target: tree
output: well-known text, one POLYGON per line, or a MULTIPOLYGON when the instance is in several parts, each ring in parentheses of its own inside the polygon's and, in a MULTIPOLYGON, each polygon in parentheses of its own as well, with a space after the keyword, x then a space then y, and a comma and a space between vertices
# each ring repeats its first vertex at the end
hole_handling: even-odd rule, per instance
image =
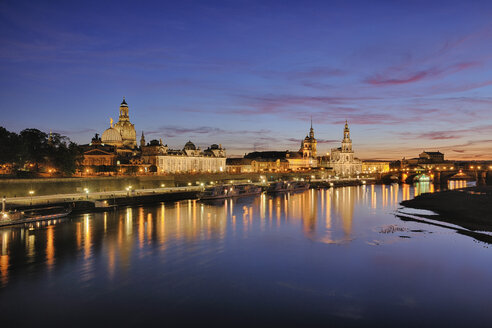
POLYGON ((48 152, 48 135, 45 133, 37 129, 26 129, 20 132, 20 160, 22 164, 29 163, 34 163, 36 171, 38 170, 40 164, 44 164, 46 156, 48 152))
POLYGON ((0 126, 0 164, 4 164, 9 163, 14 164, 19 162, 19 146, 20 144, 19 137, 16 133, 10 132, 4 128, 0 126))
POLYGON ((0 126, 0 164, 10 163, 14 166, 24 167, 27 164, 34 164, 34 171, 38 171, 40 166, 49 166, 66 175, 72 175, 83 158, 81 149, 67 137, 56 133, 47 134, 37 129, 26 129, 17 134, 9 131, 0 126))

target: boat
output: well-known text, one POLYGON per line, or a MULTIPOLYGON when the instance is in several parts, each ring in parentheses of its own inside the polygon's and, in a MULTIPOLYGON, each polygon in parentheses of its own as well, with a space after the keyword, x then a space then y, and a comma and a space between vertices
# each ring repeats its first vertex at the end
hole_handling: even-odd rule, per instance
POLYGON ((41 221, 58 219, 66 217, 72 212, 72 207, 54 206, 52 207, 47 207, 43 208, 31 209, 23 211, 11 211, 7 213, 4 213, 0 222, 0 227, 5 226, 29 223, 41 221))
POLYGON ((274 182, 270 184, 267 190, 267 193, 288 192, 303 191, 309 189, 310 185, 307 183, 303 181, 280 181, 278 182, 274 182))
POLYGON ((234 196, 248 196, 257 195, 262 193, 262 187, 257 185, 251 184, 240 184, 234 186, 235 191, 236 195, 234 196))
POLYGON ((306 182, 302 181, 293 181, 295 182, 290 182, 289 189, 289 191, 302 191, 307 190, 310 188, 310 184, 306 182))
POLYGON ((241 184, 237 185, 222 185, 207 187, 200 193, 199 198, 202 200, 208 200, 228 198, 235 197, 248 196, 257 195, 262 192, 262 187, 252 184, 241 184))
POLYGON ((285 192, 288 191, 288 183, 284 181, 278 181, 280 182, 276 182, 270 183, 270 184, 267 189, 267 193, 285 192))
POLYGON ((203 200, 208 200, 219 199, 228 198, 234 196, 236 192, 235 191, 234 186, 230 185, 220 185, 216 186, 213 186, 205 188, 199 195, 199 198, 203 200))

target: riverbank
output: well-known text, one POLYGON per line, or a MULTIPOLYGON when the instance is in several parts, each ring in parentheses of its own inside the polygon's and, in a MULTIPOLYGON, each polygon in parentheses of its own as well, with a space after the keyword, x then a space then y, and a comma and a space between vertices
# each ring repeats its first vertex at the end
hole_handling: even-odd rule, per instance
MULTIPOLYGON (((188 186, 186 187, 168 187, 149 189, 135 189, 115 191, 85 192, 81 193, 63 194, 44 195, 40 196, 18 197, 5 198, 5 209, 8 211, 23 211, 56 206, 64 208, 71 208, 72 212, 77 213, 85 213, 105 211, 109 211, 121 206, 136 206, 153 203, 172 202, 197 199, 199 194, 203 190, 203 186, 188 186)), ((322 188, 332 188, 375 183, 375 180, 361 180, 353 179, 353 180, 313 181, 311 183, 311 188, 319 189, 322 188)), ((15 224, 14 222, 4 222, 0 217, 0 226, 15 224)), ((267 188, 267 184, 261 184, 264 190, 267 188)))
POLYGON ((413 199, 401 202, 401 205, 411 208, 429 210, 439 214, 431 218, 457 225, 475 231, 492 231, 492 186, 479 186, 460 189, 443 191, 434 193, 426 193, 418 196, 413 199))

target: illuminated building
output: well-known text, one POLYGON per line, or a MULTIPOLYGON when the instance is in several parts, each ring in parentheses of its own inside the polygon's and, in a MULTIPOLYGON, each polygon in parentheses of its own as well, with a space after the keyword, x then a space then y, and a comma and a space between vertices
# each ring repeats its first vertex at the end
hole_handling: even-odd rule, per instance
POLYGON ((100 139, 97 134, 90 144, 82 146, 84 158, 82 163, 84 167, 82 174, 90 174, 108 172, 114 172, 119 174, 132 173, 152 173, 157 174, 199 172, 224 172, 226 166, 225 149, 220 145, 214 144, 204 150, 199 149, 190 141, 180 150, 169 149, 167 145, 163 145, 162 141, 152 140, 149 144, 145 144, 145 137, 143 131, 140 140, 140 147, 137 147, 135 126, 129 121, 129 109, 124 97, 119 109, 119 120, 115 125, 110 118, 110 127, 104 131, 100 139))
POLYGON ((301 147, 299 151, 303 154, 303 158, 307 159, 312 158, 316 158, 316 151, 317 141, 314 136, 314 130, 312 126, 312 122, 311 120, 311 125, 309 135, 305 137, 305 138, 301 143, 301 147))
POLYGON ((296 171, 309 169, 317 167, 316 150, 317 141, 314 136, 314 130, 311 123, 310 133, 301 141, 301 146, 299 151, 256 151, 245 155, 244 159, 250 160, 241 162, 236 160, 230 162, 233 167, 227 170, 232 173, 245 172, 251 168, 251 172, 277 172, 296 171), (247 166, 244 168, 239 166, 247 166))
POLYGON ((80 146, 83 152, 83 159, 82 164, 87 170, 90 166, 93 170, 95 166, 111 166, 116 165, 116 161, 117 157, 116 152, 116 146, 102 144, 101 137, 100 139, 97 133, 89 145, 80 146))
POLYGON ((361 171, 364 173, 385 173, 390 171, 390 162, 386 161, 374 160, 363 160, 362 163, 362 167, 361 171))
POLYGON ((113 121, 114 120, 110 119, 110 127, 103 132, 101 140, 102 140, 102 143, 112 145, 118 147, 122 147, 130 149, 135 149, 137 146, 136 136, 136 132, 134 126, 129 119, 129 108, 124 97, 119 109, 119 119, 117 123, 113 125, 113 121))
POLYGON ((359 174, 362 170, 362 162, 358 159, 354 157, 354 152, 352 146, 352 141, 350 138, 350 131, 346 120, 344 131, 344 136, 341 147, 332 149, 330 159, 330 165, 334 172, 338 175, 345 176, 349 176, 359 174))
POLYGON ((255 172, 252 165, 253 161, 252 159, 244 158, 227 158, 226 161, 226 171, 229 173, 248 173, 255 172))
POLYGON ((444 167, 449 168, 454 166, 452 162, 444 160, 444 154, 438 151, 436 152, 423 151, 417 158, 411 158, 409 159, 403 158, 401 162, 401 167, 404 169, 408 168, 411 169, 443 169, 444 167))
MULTIPOLYGON (((226 153, 224 148, 220 145, 214 144, 205 150, 202 150, 190 141, 187 142, 182 150, 177 150, 169 149, 167 145, 163 145, 161 141, 153 140, 147 145, 141 147, 143 163, 152 166, 150 170, 159 174, 174 173, 213 172, 221 172, 225 171, 226 163, 226 153)), ((145 142, 142 136, 141 144, 145 142)))

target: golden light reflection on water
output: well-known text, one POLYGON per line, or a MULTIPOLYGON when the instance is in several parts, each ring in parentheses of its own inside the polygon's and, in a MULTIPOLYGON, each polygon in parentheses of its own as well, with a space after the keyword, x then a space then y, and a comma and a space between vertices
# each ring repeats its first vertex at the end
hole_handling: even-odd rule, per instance
MULTIPOLYGON (((57 248, 72 247, 75 254, 79 254, 83 264, 82 280, 88 280, 94 276, 95 264, 94 259, 98 252, 104 251, 108 278, 112 279, 119 271, 128 269, 136 256, 142 258, 153 252, 145 251, 154 245, 158 251, 165 252, 175 249, 177 244, 199 241, 203 242, 212 241, 216 245, 228 238, 247 238, 251 235, 276 233, 284 229, 299 228, 304 237, 314 241, 328 244, 350 242, 354 237, 354 230, 357 225, 356 209, 360 209, 364 213, 374 213, 378 210, 398 207, 399 202, 424 192, 434 192, 434 186, 428 183, 421 183, 414 186, 406 185, 366 186, 316 190, 310 190, 301 193, 270 195, 263 194, 257 197, 230 199, 209 203, 205 203, 194 200, 146 207, 125 208, 114 212, 87 214, 71 221, 41 226, 37 229, 17 228, 15 235, 11 235, 9 230, 0 231, 1 244, 0 273, 0 281, 3 285, 8 284, 12 258, 9 254, 13 237, 15 242, 21 242, 26 261, 43 261, 47 271, 55 269, 60 262, 57 258, 57 248), (63 241, 72 240, 69 246, 63 245, 63 241)), ((465 181, 458 181, 450 188, 458 188, 467 185, 465 181)))
POLYGON ((52 225, 47 227, 47 233, 46 254, 46 261, 48 270, 51 270, 53 266, 55 259, 54 238, 54 226, 52 225))
POLYGON ((452 190, 457 189, 464 188, 468 186, 468 182, 465 180, 450 180, 448 184, 448 189, 452 190))
POLYGON ((9 230, 7 230, 0 234, 1 238, 1 243, 0 264, 0 286, 7 284, 8 280, 9 258, 8 252, 9 236, 9 230))

